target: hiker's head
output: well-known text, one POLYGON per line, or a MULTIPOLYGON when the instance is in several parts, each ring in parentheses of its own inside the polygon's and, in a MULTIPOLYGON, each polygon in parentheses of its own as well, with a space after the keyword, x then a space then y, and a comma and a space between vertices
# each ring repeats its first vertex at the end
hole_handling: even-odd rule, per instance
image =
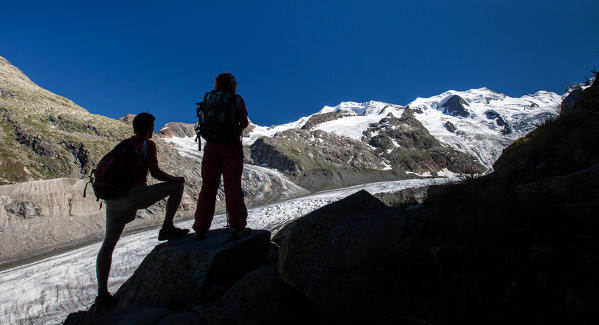
POLYGON ((144 112, 135 116, 133 120, 133 127, 135 135, 145 135, 150 139, 154 130, 154 125, 155 117, 149 113, 144 112))
POLYGON ((236 92, 236 87, 237 85, 236 81, 234 77, 231 73, 221 73, 215 78, 214 85, 214 89, 217 91, 222 91, 234 93, 236 92))

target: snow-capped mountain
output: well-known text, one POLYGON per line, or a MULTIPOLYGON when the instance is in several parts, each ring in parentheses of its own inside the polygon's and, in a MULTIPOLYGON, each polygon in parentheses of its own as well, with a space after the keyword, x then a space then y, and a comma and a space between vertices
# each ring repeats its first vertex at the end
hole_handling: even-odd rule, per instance
MULTIPOLYGON (((449 175, 483 172, 491 166, 506 146, 548 120, 557 117, 563 97, 553 92, 541 91, 517 99, 485 88, 463 91, 449 91, 427 98, 418 98, 405 106, 377 101, 359 102, 343 102, 335 106, 326 106, 313 114, 289 123, 267 127, 252 124, 244 134, 243 143, 246 148, 246 158, 248 163, 269 167, 285 172, 287 177, 309 189, 322 189, 323 182, 335 186, 352 185, 367 176, 374 180, 418 176, 449 175), (322 182, 314 184, 315 178, 321 178, 322 182), (301 178, 314 178, 307 182, 301 178), (354 173, 351 177, 346 176, 348 172, 354 173)), ((182 134, 164 140, 174 143, 182 154, 200 156, 193 138, 182 134)))
POLYGON ((518 138, 523 136, 549 119, 554 119, 558 115, 562 96, 552 92, 540 91, 530 95, 525 95, 519 98, 514 98, 490 90, 486 88, 480 88, 466 91, 448 91, 436 96, 428 98, 418 98, 407 106, 415 112, 415 116, 427 129, 434 137, 458 150, 476 157, 483 164, 488 167, 498 158, 504 148, 518 138))

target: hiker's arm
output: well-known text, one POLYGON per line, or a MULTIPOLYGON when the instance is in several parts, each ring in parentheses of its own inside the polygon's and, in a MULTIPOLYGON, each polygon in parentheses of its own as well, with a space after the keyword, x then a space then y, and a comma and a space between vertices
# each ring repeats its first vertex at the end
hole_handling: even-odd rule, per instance
POLYGON ((238 114, 238 118, 237 116, 241 128, 244 129, 248 126, 249 122, 248 117, 248 113, 243 99, 241 96, 237 95, 238 102, 237 103, 239 107, 238 114))
POLYGON ((186 182, 185 181, 184 177, 179 177, 173 176, 163 171, 159 168, 157 163, 150 165, 149 170, 152 177, 160 181, 171 182, 182 183, 186 182))
POLYGON ((240 118, 240 126, 243 130, 244 129, 248 126, 249 122, 248 119, 247 114, 242 112, 241 114, 240 112, 241 117, 240 118))

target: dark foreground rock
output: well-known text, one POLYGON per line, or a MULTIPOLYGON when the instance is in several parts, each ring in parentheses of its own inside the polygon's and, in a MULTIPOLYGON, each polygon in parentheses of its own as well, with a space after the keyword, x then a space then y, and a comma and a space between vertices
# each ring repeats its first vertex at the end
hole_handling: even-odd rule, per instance
POLYGON ((140 305, 154 306, 170 308, 178 308, 187 303, 198 300, 207 294, 216 286, 226 286, 235 282, 265 261, 270 238, 270 234, 266 231, 254 231, 251 235, 236 241, 232 241, 228 231, 223 229, 209 232, 204 240, 198 242, 193 235, 189 235, 183 239, 172 241, 159 245, 147 256, 131 278, 124 283, 115 295, 119 300, 119 306, 140 305))
POLYGON ((284 281, 295 288, 321 309, 331 320, 345 322, 352 322, 369 319, 375 311, 376 301, 369 299, 373 284, 371 274, 373 253, 382 248, 392 246, 399 241, 404 233, 404 220, 395 209, 390 208, 364 190, 319 209, 289 224, 278 233, 273 240, 280 245, 278 268, 284 281))
POLYGON ((275 267, 265 265, 249 274, 236 284, 221 298, 208 308, 200 312, 200 317, 195 318, 190 324, 256 324, 313 324, 323 322, 323 318, 319 311, 301 295, 283 282, 275 267))
POLYGON ((117 306, 106 308, 93 305, 89 310, 71 314, 67 318, 64 324, 261 324, 284 323, 290 324, 313 323, 323 318, 321 313, 302 296, 283 282, 273 266, 268 266, 267 255, 271 245, 269 231, 254 231, 248 236, 238 240, 232 240, 228 230, 220 229, 208 233, 204 240, 199 241, 192 235, 156 246, 144 260, 132 276, 121 287, 114 296, 119 300, 117 306))

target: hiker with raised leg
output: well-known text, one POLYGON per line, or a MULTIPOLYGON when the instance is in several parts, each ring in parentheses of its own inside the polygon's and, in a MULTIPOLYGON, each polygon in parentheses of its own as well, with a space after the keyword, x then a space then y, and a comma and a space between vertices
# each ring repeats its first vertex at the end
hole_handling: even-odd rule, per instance
POLYGON ((249 234, 250 229, 246 227, 247 211, 241 186, 241 179, 243 168, 243 152, 241 138, 242 130, 248 126, 247 112, 244 101, 240 95, 236 94, 237 82, 231 73, 221 73, 215 79, 214 90, 207 93, 197 109, 198 117, 197 134, 206 140, 201 168, 202 184, 195 213, 195 222, 193 226, 198 239, 203 239, 210 228, 215 209, 216 197, 222 175, 223 176, 226 207, 231 233, 233 239, 239 238, 249 234))
POLYGON ((161 170, 158 165, 155 143, 151 139, 154 129, 154 116, 148 113, 141 113, 133 119, 134 136, 121 142, 102 159, 93 173, 95 177, 93 184, 94 191, 97 197, 106 200, 106 230, 105 237, 97 257, 96 269, 98 285, 98 295, 96 299, 96 305, 110 305, 116 303, 107 288, 113 252, 126 224, 134 220, 138 209, 145 209, 164 198, 168 197, 163 225, 159 232, 158 240, 178 239, 186 235, 190 230, 174 227, 173 220, 181 200, 184 188, 185 179, 181 177, 175 177, 161 170), (153 185, 147 186, 147 178, 148 170, 153 177, 161 182, 153 185))

